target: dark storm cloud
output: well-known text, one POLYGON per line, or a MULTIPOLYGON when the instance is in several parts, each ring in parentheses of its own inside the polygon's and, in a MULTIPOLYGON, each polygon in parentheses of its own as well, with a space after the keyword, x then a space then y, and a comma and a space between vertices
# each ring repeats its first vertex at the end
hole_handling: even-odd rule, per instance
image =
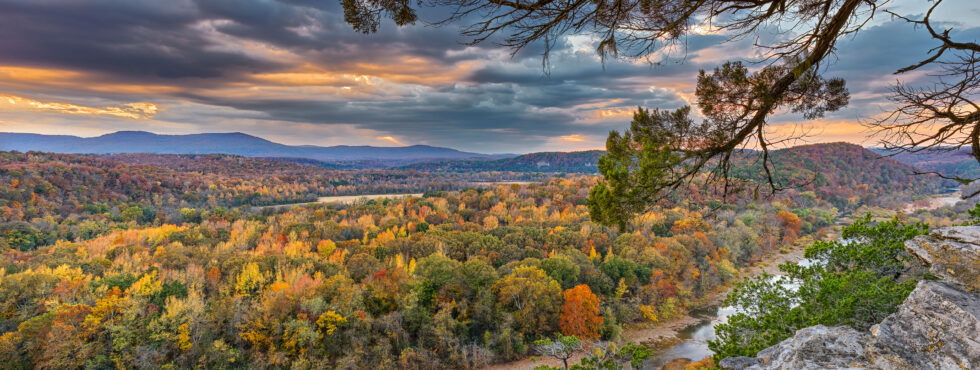
MULTIPOLYGON (((457 85, 444 87, 427 94, 399 99, 352 101, 337 100, 333 101, 254 99, 231 99, 207 96, 187 96, 192 99, 214 105, 227 106, 242 110, 261 112, 274 119, 297 122, 331 124, 356 124, 430 142, 448 143, 461 135, 473 135, 485 140, 494 140, 495 136, 527 135, 538 141, 543 137, 554 137, 558 133, 570 134, 569 127, 575 127, 575 133, 606 133, 610 128, 599 125, 576 125, 577 117, 568 111, 547 111, 539 108, 560 105, 554 101, 570 100, 589 101, 600 98, 588 97, 589 93, 568 94, 571 89, 556 89, 550 92, 513 85, 494 84, 469 86, 457 85), (558 90, 565 90, 566 94, 557 94, 558 90), (538 95, 548 95, 546 99, 538 95)), ((648 93, 647 100, 660 100, 657 104, 680 104, 670 95, 648 93)))
POLYGON ((336 1, 300 2, 215 0, 131 1, 59 1, 3 0, 0 6, 0 63, 102 72, 108 76, 137 80, 195 78, 209 79, 236 78, 238 73, 274 71, 288 67, 279 61, 260 58, 241 51, 221 50, 223 46, 203 35, 202 27, 213 27, 221 34, 263 42, 310 56, 316 61, 337 64, 395 56, 414 55, 440 59, 450 64, 461 58, 447 56, 447 52, 465 47, 454 30, 448 28, 412 27, 398 29, 388 24, 376 35, 357 34, 345 23, 336 1))
MULTIPOLYGON (((591 135, 597 144, 608 130, 626 127, 629 117, 595 118, 596 109, 673 108, 686 104, 679 93, 690 94, 699 69, 712 69, 727 59, 750 58, 753 40, 743 39, 730 42, 722 35, 690 35, 681 41, 685 48, 654 64, 611 61, 601 64, 588 41, 563 39, 552 50, 550 68, 542 68, 543 45, 533 44, 509 57, 510 50, 495 48, 493 40, 476 46, 466 45, 457 25, 431 27, 424 24, 399 28, 386 21, 375 35, 358 34, 345 22, 337 0, 195 0, 145 1, 0 0, 0 64, 91 72, 99 81, 161 84, 180 88, 176 92, 152 93, 127 99, 198 104, 186 113, 162 111, 167 120, 202 123, 210 120, 246 120, 313 124, 328 130, 335 125, 350 125, 396 136, 403 141, 496 151, 530 151, 549 140, 566 135, 591 135), (306 69, 327 73, 385 75, 385 88, 349 95, 303 90, 304 86, 262 80, 255 74, 289 72, 306 69), (416 69, 402 68, 409 59, 416 69)), ((851 119, 869 112, 874 103, 881 103, 893 70, 920 60, 935 43, 903 22, 894 21, 867 28, 838 46, 839 60, 829 67, 828 75, 845 77, 852 92, 852 107, 830 116, 851 119)), ((76 92, 57 87, 17 87, 10 91, 39 96, 66 96, 76 92)), ((120 93, 88 91, 74 99, 123 99, 120 93)), ((447 9, 427 9, 420 14, 423 20, 438 21, 448 15, 447 9)), ((348 83, 342 79, 320 85, 340 88, 348 83)), ((962 33, 975 38, 980 31, 972 28, 962 33)), ((772 119, 776 123, 797 119, 785 116, 772 119)))
POLYGON ((0 46, 0 62, 10 65, 37 66, 101 72, 107 75, 130 79, 213 78, 222 76, 234 71, 276 68, 278 64, 272 61, 254 59, 241 53, 208 49, 213 44, 189 27, 201 20, 191 2, 177 0, 165 2, 114 1, 110 2, 78 2, 0 1, 0 46))

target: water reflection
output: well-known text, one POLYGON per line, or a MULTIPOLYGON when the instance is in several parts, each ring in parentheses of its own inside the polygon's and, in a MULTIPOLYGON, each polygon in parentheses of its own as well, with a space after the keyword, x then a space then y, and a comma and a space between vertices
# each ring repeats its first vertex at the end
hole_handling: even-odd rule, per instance
POLYGON ((678 338, 683 341, 666 348, 659 353, 649 367, 656 368, 671 360, 681 358, 687 358, 696 361, 712 355, 712 351, 708 349, 708 341, 716 339, 714 328, 715 325, 726 322, 728 317, 736 312, 735 308, 729 307, 716 308, 709 312, 705 312, 697 317, 704 318, 699 324, 688 327, 678 333, 678 338))

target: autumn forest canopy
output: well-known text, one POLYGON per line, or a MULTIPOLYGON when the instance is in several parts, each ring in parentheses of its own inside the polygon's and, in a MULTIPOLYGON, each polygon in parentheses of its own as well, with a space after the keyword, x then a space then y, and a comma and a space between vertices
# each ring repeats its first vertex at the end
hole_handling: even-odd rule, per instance
MULTIPOLYGON (((0 177, 3 249, 0 294, 3 356, 24 367, 156 367, 169 364, 181 367, 297 366, 304 367, 477 367, 524 358, 545 348, 540 342, 563 336, 589 344, 624 340, 624 331, 668 321, 711 303, 711 298, 739 280, 746 268, 769 256, 836 235, 836 226, 861 213, 894 214, 891 210, 949 187, 942 179, 914 175, 912 167, 851 144, 804 146, 774 162, 783 172, 806 179, 816 172, 820 180, 764 197, 741 193, 723 200, 718 191, 704 191, 707 176, 693 182, 683 197, 667 198, 616 228, 592 221, 589 193, 600 181, 595 175, 553 174, 531 183, 473 185, 462 179, 527 173, 431 173, 397 170, 341 171, 286 162, 221 155, 128 155, 98 156, 40 153, 4 153, 0 177), (273 207, 267 205, 307 202, 326 195, 371 193, 421 192, 417 197, 273 207)), ((966 217, 964 209, 915 213, 915 217, 941 225, 966 217)), ((627 365, 634 357, 624 355, 595 360, 627 365)), ((751 162, 739 170, 761 173, 751 162)), ((744 177, 763 185, 766 179, 744 177)))

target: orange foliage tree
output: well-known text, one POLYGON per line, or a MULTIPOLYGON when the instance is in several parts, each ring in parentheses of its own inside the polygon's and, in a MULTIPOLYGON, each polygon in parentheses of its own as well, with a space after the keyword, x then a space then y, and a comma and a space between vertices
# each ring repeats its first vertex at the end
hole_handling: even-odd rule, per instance
POLYGON ((796 214, 782 210, 779 211, 777 216, 784 229, 784 237, 790 240, 794 240, 798 237, 801 230, 802 222, 800 218, 796 214))
POLYGON ((573 335, 582 338, 598 338, 598 332, 603 322, 603 318, 599 315, 599 301, 597 297, 591 290, 588 285, 580 284, 564 292, 564 304, 562 310, 559 327, 564 335, 573 335))

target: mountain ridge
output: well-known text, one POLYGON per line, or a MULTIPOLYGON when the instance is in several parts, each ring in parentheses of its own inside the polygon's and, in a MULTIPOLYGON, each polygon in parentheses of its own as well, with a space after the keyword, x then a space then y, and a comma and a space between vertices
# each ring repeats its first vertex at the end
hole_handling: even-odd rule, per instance
POLYGON ((131 130, 114 132, 90 138, 68 135, 50 135, 27 133, 0 133, 0 150, 33 151, 76 154, 110 154, 133 153, 168 154, 231 154, 252 157, 283 157, 306 158, 320 161, 385 160, 417 161, 422 160, 454 159, 499 158, 507 155, 495 155, 462 151, 450 148, 425 145, 415 145, 399 147, 355 146, 348 145, 328 146, 304 145, 288 145, 240 132, 173 135, 131 130))

